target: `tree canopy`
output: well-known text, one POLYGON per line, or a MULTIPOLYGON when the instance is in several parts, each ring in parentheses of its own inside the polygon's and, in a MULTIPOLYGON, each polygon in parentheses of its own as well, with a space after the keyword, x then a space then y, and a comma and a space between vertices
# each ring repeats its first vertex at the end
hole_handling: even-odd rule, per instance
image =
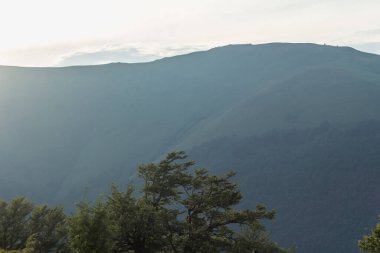
POLYGON ((159 163, 144 164, 138 167, 138 175, 141 180, 139 192, 132 184, 123 192, 114 184, 108 196, 99 199, 93 204, 86 202, 79 203, 73 215, 67 217, 61 207, 35 206, 25 198, 16 198, 9 203, 0 201, 0 248, 8 252, 37 253, 124 253, 128 252, 143 253, 250 253, 254 251, 262 253, 282 253, 286 252, 269 239, 262 221, 274 219, 275 212, 267 209, 264 205, 257 205, 254 210, 239 210, 238 205, 243 198, 238 185, 233 180, 235 173, 231 172, 221 176, 213 175, 205 168, 194 168, 195 163, 188 160, 185 152, 171 152, 159 163))
MULTIPOLYGON (((216 252, 250 252, 261 245, 264 237, 269 242, 268 237, 262 236, 258 242, 251 240, 247 243, 248 237, 243 240, 243 233, 237 232, 249 229, 251 233, 265 235, 264 226, 260 225, 260 220, 270 220, 274 218, 274 211, 268 211, 264 205, 257 205, 256 210, 238 210, 236 207, 242 199, 242 195, 237 184, 231 180, 236 173, 232 172, 222 176, 211 175, 206 168, 197 169, 193 168, 195 163, 188 160, 184 152, 174 152, 168 154, 165 159, 157 163, 144 164, 138 167, 138 174, 144 183, 140 194, 134 190, 133 186, 129 186, 125 192, 119 191, 117 187, 113 185, 111 194, 107 201, 111 225, 113 232, 114 252, 124 252, 131 250, 136 253, 143 252, 167 252, 200 253, 205 252, 209 253, 216 252), (239 246, 244 240, 246 244, 245 251, 239 246)), ((271 248, 275 248, 280 252, 284 252, 273 243, 271 248)))

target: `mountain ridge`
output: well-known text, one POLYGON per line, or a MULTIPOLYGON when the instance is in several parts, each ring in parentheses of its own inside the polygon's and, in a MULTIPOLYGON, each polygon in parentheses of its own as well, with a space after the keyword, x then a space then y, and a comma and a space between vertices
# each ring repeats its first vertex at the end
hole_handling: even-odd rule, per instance
POLYGON ((112 64, 88 66, 49 68, 0 67, 0 189, 4 198, 9 199, 22 194, 38 202, 63 203, 70 208, 85 195, 91 199, 107 191, 112 181, 124 187, 136 178, 135 167, 139 164, 156 161, 172 150, 188 150, 191 159, 199 160, 199 166, 209 166, 215 173, 222 173, 231 166, 244 175, 238 176, 248 200, 245 205, 261 202, 278 209, 279 223, 273 229, 279 242, 284 245, 294 242, 299 246, 299 253, 335 252, 341 249, 352 253, 356 248, 356 239, 376 217, 366 217, 380 211, 380 202, 364 204, 367 199, 373 201, 380 190, 373 178, 380 178, 376 168, 380 167, 376 154, 380 142, 378 138, 380 102, 380 56, 364 53, 351 48, 308 44, 272 43, 274 44, 229 46, 138 64, 112 64), (321 225, 320 212, 335 218, 328 221, 351 231, 346 233, 332 225, 312 230, 311 225, 321 225), (301 215, 303 210, 310 216, 291 220, 292 214, 301 215), (320 245, 325 240, 331 242, 330 237, 339 242, 334 245, 320 245), (352 198, 340 198, 344 188, 352 198), (341 215, 322 209, 330 206, 341 215), (316 198, 321 190, 324 198, 313 200, 307 196, 316 198), (355 220, 355 224, 350 224, 340 217, 355 220), (287 227, 292 226, 287 219, 297 228, 287 232, 287 227), (310 183, 310 176, 316 176, 317 181, 310 183), (301 231, 310 233, 300 239, 301 231), (360 161, 367 166, 360 169, 360 161), (366 189, 361 186, 366 179, 366 189), (283 198, 295 204, 285 203, 283 198), (363 210, 353 211, 361 206, 363 210))
POLYGON ((351 50, 365 54, 379 56, 378 54, 361 51, 352 47, 348 46, 341 46, 335 45, 337 46, 326 44, 322 44, 303 42, 294 43, 286 42, 271 42, 269 43, 265 43, 253 44, 249 43, 237 44, 230 44, 221 46, 213 47, 212 48, 188 53, 165 57, 150 61, 144 62, 137 62, 133 63, 125 62, 113 62, 101 64, 78 65, 62 66, 55 66, 33 67, 28 66, 8 65, 0 65, 0 68, 13 68, 48 69, 57 69, 84 67, 99 66, 131 64, 131 65, 146 64, 162 61, 168 60, 179 57, 185 56, 189 56, 194 54, 205 53, 213 51, 224 50, 230 48, 234 48, 241 47, 239 48, 248 47, 269 47, 294 46, 320 46, 334 48, 338 48, 346 50, 351 50))

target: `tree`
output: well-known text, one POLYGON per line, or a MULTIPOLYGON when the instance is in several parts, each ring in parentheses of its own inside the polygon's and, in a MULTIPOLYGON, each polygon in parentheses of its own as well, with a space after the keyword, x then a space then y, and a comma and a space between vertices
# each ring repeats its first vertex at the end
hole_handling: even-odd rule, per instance
POLYGON ((24 248, 30 233, 29 228, 29 217, 33 209, 33 204, 24 198, 17 198, 8 203, 4 201, 0 201, 0 248, 8 250, 16 250, 24 248))
POLYGON ((64 213, 63 208, 59 207, 50 208, 46 205, 35 207, 32 213, 30 219, 30 235, 29 239, 31 244, 33 241, 33 246, 34 252, 39 253, 47 253, 52 252, 56 253, 67 252, 67 229, 66 216, 64 213))
POLYGON ((157 209, 143 198, 137 199, 132 196, 133 192, 133 188, 130 186, 126 192, 122 192, 118 191, 117 187, 113 185, 111 195, 107 202, 107 209, 109 210, 109 214, 113 239, 113 252, 127 252, 130 250, 137 253, 144 253, 157 252, 165 246, 165 222, 166 211, 163 209, 157 209))
POLYGON ((122 193, 114 184, 106 202, 99 200, 93 205, 85 202, 79 204, 73 216, 67 218, 62 207, 49 208, 45 205, 35 207, 28 201, 23 198, 17 198, 8 203, 0 200, 0 253, 64 253, 68 252, 85 253, 124 253, 128 252, 143 253, 249 253, 253 251, 263 253, 286 253, 270 240, 261 221, 274 219, 274 211, 268 211, 264 205, 257 205, 255 210, 239 210, 237 206, 243 198, 238 185, 232 181, 235 173, 231 172, 222 176, 211 175, 207 169, 194 169, 194 161, 188 161, 185 152, 171 152, 160 163, 152 163, 139 166, 138 175, 143 181, 142 191, 137 193, 131 185, 122 193))
POLYGON ((270 240, 268 235, 265 230, 265 227, 261 224, 257 222, 253 222, 253 223, 241 226, 241 231, 237 234, 235 242, 232 248, 228 253, 250 253, 254 252, 263 253, 287 253, 294 252, 294 249, 286 250, 280 248, 277 244, 270 240))
POLYGON ((207 252, 221 252, 231 248, 234 243, 235 235, 231 225, 242 225, 262 219, 272 219, 274 216, 274 212, 268 212, 264 206, 257 206, 256 210, 238 210, 234 207, 239 203, 242 198, 240 191, 237 185, 229 180, 236 174, 231 172, 225 176, 217 176, 209 175, 208 171, 204 169, 197 169, 192 177, 190 183, 183 186, 184 197, 180 202, 182 206, 185 215, 178 218, 183 218, 182 222, 183 226, 182 236, 179 237, 179 242, 176 250, 184 253, 207 252))
POLYGON ((121 192, 113 185, 111 195, 108 200, 107 204, 110 216, 112 227, 115 252, 125 252, 129 250, 138 253, 163 252, 169 252, 168 238, 172 230, 168 229, 174 227, 178 228, 179 223, 176 219, 179 213, 176 206, 178 202, 180 195, 177 188, 188 179, 186 174, 184 173, 193 163, 174 164, 173 162, 182 156, 178 153, 172 153, 164 160, 157 164, 145 164, 138 167, 139 175, 143 180, 144 184, 141 197, 133 197, 134 192, 133 187, 129 186, 127 192, 121 192))
MULTIPOLYGON (((371 235, 364 236, 363 239, 359 241, 359 247, 363 252, 370 253, 380 253, 380 222, 377 224, 376 224, 375 228, 372 230, 371 235)), ((379 221, 380 221, 380 215, 379 217, 379 221)))
POLYGON ((108 214, 104 204, 100 201, 97 201, 93 207, 86 203, 80 203, 77 207, 76 213, 68 219, 69 225, 69 234, 70 246, 74 253, 107 253, 111 251, 111 236, 109 224, 108 214))
POLYGON ((218 176, 210 175, 206 169, 193 169, 194 162, 186 160, 185 152, 174 152, 168 154, 166 158, 158 163, 152 163, 139 166, 138 171, 139 176, 143 181, 142 195, 135 198, 133 187, 129 186, 126 192, 120 192, 114 185, 107 203, 107 208, 113 232, 114 252, 124 252, 131 250, 138 253, 147 252, 177 252, 186 253, 205 252, 209 253, 216 252, 223 252, 232 248, 236 242, 237 236, 231 225, 242 225, 258 221, 262 219, 270 219, 274 218, 274 212, 266 210, 264 206, 258 205, 255 211, 247 210, 238 211, 235 207, 242 198, 238 185, 230 180, 236 173, 230 173, 224 176, 218 176))

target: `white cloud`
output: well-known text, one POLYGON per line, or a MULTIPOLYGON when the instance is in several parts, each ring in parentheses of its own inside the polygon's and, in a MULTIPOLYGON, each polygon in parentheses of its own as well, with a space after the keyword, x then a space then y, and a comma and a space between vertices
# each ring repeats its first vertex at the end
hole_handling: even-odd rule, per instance
POLYGON ((125 62, 129 63, 144 62, 151 61, 159 58, 159 56, 151 54, 145 54, 134 48, 128 48, 126 49, 102 49, 98 51, 88 52, 75 52, 65 55, 61 56, 55 66, 68 66, 83 65, 104 64, 114 62, 125 62))
POLYGON ((24 66, 33 67, 37 67, 54 66, 58 67, 63 66, 84 65, 105 64, 115 62, 131 63, 152 61, 160 58, 183 54, 208 49, 218 45, 170 45, 161 46, 158 44, 147 44, 136 45, 112 43, 97 41, 85 41, 80 43, 62 44, 32 47, 4 51, 0 51, 0 65, 24 66))
POLYGON ((184 47, 147 48, 128 47, 124 47, 120 45, 114 44, 116 45, 107 45, 102 48, 90 51, 84 51, 72 52, 68 54, 60 56, 55 65, 56 66, 66 66, 83 65, 104 64, 116 62, 131 63, 144 62, 148 62, 165 57, 188 53, 204 49, 206 48, 200 46, 196 47, 192 46, 184 47))

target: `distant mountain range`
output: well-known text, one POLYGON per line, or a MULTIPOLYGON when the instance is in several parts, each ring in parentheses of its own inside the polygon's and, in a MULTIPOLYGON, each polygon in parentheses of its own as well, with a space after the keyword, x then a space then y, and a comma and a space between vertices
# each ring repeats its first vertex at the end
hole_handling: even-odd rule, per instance
POLYGON ((357 252, 357 240, 374 225, 380 208, 380 56, 357 51, 352 48, 302 44, 273 43, 260 45, 232 45, 146 63, 53 68, 0 67, 0 192, 2 199, 24 194, 36 202, 63 203, 69 206, 83 198, 91 198, 108 189, 111 181, 123 185, 135 180, 135 169, 138 164, 159 160, 166 152, 173 150, 186 150, 199 166, 210 168, 213 172, 222 173, 230 169, 238 171, 237 179, 245 194, 244 207, 250 207, 260 202, 278 211, 277 221, 270 225, 273 237, 283 246, 296 244, 300 253, 357 252))

